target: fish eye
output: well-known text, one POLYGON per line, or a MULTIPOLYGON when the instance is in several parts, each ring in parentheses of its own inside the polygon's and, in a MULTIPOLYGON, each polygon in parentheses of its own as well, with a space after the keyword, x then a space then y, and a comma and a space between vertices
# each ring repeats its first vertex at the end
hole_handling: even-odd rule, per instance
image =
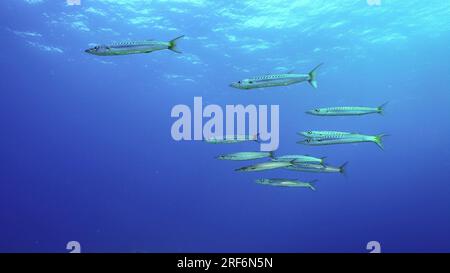
POLYGON ((312 131, 308 131, 307 134, 312 134, 312 131))
POLYGON ((238 81, 238 84, 241 84, 241 81, 238 81))
POLYGON ((319 109, 315 109, 315 112, 320 112, 320 110, 319 109))
POLYGON ((249 84, 252 84, 253 82, 254 81, 249 81, 249 84))

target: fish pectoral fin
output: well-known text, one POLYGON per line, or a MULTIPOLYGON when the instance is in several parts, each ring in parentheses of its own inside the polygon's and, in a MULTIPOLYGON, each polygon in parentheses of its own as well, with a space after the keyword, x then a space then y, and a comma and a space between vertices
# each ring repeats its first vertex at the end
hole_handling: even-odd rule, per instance
POLYGON ((298 164, 298 161, 295 159, 294 159, 290 161, 289 160, 290 166, 294 166, 298 164))

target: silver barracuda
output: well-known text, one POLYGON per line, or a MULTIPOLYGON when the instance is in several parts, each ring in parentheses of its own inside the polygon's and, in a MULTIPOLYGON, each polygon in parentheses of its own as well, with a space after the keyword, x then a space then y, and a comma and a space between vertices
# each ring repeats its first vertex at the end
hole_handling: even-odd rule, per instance
POLYGON ((327 137, 336 138, 345 137, 354 134, 359 134, 357 133, 344 132, 334 131, 302 131, 304 132, 299 132, 298 134, 308 138, 318 138, 327 137))
POLYGON ((325 173, 340 173, 345 174, 345 168, 348 163, 347 161, 346 163, 345 163, 339 167, 335 167, 331 166, 314 164, 296 164, 289 166, 285 167, 285 168, 290 170, 304 172, 325 173))
POLYGON ((272 158, 273 156, 273 152, 240 152, 236 153, 223 155, 218 156, 217 159, 224 160, 242 161, 249 160, 259 159, 268 157, 272 158))
POLYGON ((276 169, 280 168, 284 168, 286 167, 295 165, 295 162, 263 162, 265 163, 261 163, 253 165, 240 168, 235 170, 235 171, 242 172, 247 172, 260 171, 276 169))
POLYGON ((230 84, 230 87, 241 89, 253 89, 260 88, 281 86, 285 86, 298 83, 307 81, 315 88, 317 88, 317 79, 316 81, 317 73, 317 69, 323 64, 320 64, 307 74, 285 73, 287 74, 274 74, 254 77, 241 80, 230 84))
POLYGON ((382 149, 384 149, 382 138, 387 134, 381 134, 373 136, 371 135, 353 134, 349 134, 349 135, 337 137, 329 136, 310 138, 306 138, 305 140, 297 142, 297 143, 301 144, 317 146, 325 145, 344 144, 359 143, 368 142, 372 142, 382 149))
POLYGON ((85 52, 91 54, 99 56, 112 56, 121 55, 138 54, 149 53, 160 50, 164 50, 168 49, 177 53, 181 53, 177 47, 177 41, 185 36, 180 36, 168 42, 153 40, 136 41, 124 42, 115 43, 107 45, 99 45, 89 49, 85 50, 85 52))
POLYGON ((277 156, 272 159, 272 161, 293 161, 293 160, 298 163, 307 163, 320 164, 324 164, 324 159, 327 157, 318 158, 310 156, 304 155, 285 155, 283 156, 277 156))
POLYGON ((291 187, 304 188, 308 188, 314 191, 317 189, 314 187, 314 183, 318 180, 314 180, 309 182, 304 182, 296 180, 288 179, 282 179, 276 178, 274 179, 257 179, 256 182, 257 184, 274 186, 279 187, 291 187))
POLYGON ((368 107, 350 106, 336 107, 322 108, 318 108, 311 110, 307 111, 306 113, 313 115, 320 116, 357 116, 371 114, 375 113, 382 114, 384 113, 385 107, 388 104, 386 103, 378 107, 368 107))

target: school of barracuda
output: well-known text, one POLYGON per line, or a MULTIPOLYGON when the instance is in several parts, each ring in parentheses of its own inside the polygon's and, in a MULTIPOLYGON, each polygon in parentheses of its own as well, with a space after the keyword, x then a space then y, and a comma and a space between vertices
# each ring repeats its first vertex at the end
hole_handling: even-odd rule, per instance
MULTIPOLYGON (((218 156, 217 159, 238 161, 253 160, 265 158, 269 158, 269 161, 255 164, 236 169, 237 172, 249 172, 264 171, 276 169, 283 169, 300 172, 325 173, 338 173, 345 174, 345 168, 348 163, 347 161, 338 167, 329 165, 324 162, 325 157, 315 157, 308 155, 284 155, 278 156, 273 152, 237 152, 239 153, 227 154, 218 156)), ((297 133, 305 138, 297 143, 314 146, 371 142, 384 149, 382 139, 387 134, 369 135, 353 132, 326 131, 306 131, 297 133)), ((302 82, 308 82, 314 89, 318 88, 317 79, 317 70, 323 64, 319 64, 307 74, 296 74, 291 72, 286 74, 277 74, 253 77, 244 79, 231 83, 230 87, 241 89, 251 89, 281 86, 286 86, 302 82)), ((357 106, 338 106, 312 109, 304 112, 307 114, 318 116, 359 116, 377 113, 383 116, 387 102, 377 107, 357 106)), ((315 191, 316 187, 314 185, 317 180, 309 181, 301 181, 297 179, 277 178, 261 178, 256 180, 256 184, 278 187, 305 188, 315 191)), ((249 141, 258 141, 258 139, 250 136, 242 137, 239 138, 249 141)), ((216 141, 213 143, 236 143, 240 141, 216 141)))
MULTIPOLYGON (((267 158, 268 161, 242 167, 234 170, 238 172, 251 172, 283 169, 300 172, 325 173, 338 173, 345 174, 345 169, 347 162, 338 167, 325 164, 325 157, 315 157, 308 155, 293 154, 279 156, 273 152, 246 151, 216 156, 218 160, 246 161, 267 158)), ((153 40, 118 42, 107 45, 99 45, 85 50, 86 53, 99 56, 111 56, 150 53, 167 49, 180 54, 177 42, 185 36, 180 36, 168 42, 153 40)), ((271 74, 242 79, 228 85, 234 88, 248 90, 252 89, 287 86, 307 81, 314 89, 318 89, 317 75, 318 69, 324 64, 320 63, 308 73, 300 74, 291 72, 283 74, 271 74)), ((357 132, 323 131, 311 131, 298 132, 304 139, 296 143, 307 145, 317 146, 371 142, 384 149, 382 139, 387 134, 368 135, 357 132)), ((377 107, 357 106, 337 106, 311 109, 304 112, 307 114, 324 117, 335 116, 359 116, 373 114, 384 114, 387 102, 377 107)), ((261 178, 254 181, 258 184, 276 187, 297 188, 304 188, 316 191, 315 183, 318 180, 308 181, 301 181, 297 179, 279 178, 261 178)), ((258 142, 258 135, 249 136, 245 135, 227 136, 222 139, 208 139, 204 141, 213 144, 230 144, 246 142, 258 142)))

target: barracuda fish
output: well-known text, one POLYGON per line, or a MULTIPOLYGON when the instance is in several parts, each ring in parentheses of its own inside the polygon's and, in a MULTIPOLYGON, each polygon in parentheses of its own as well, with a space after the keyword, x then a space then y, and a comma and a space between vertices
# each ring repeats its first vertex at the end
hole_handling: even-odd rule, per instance
POLYGON ((215 144, 229 144, 245 142, 252 141, 259 142, 258 138, 258 134, 252 136, 244 135, 231 136, 226 136, 222 138, 214 138, 205 139, 204 141, 208 143, 215 144))
POLYGON ((289 166, 285 167, 285 169, 287 169, 295 171, 305 172, 324 173, 340 173, 345 174, 345 168, 348 163, 347 161, 346 163, 345 163, 339 167, 328 166, 315 164, 296 164, 289 166))
POLYGON ((185 36, 184 35, 176 38, 168 42, 152 40, 138 41, 125 42, 115 43, 108 45, 99 45, 89 49, 85 50, 85 52, 91 54, 99 56, 107 56, 124 55, 135 54, 150 53, 154 51, 163 50, 168 49, 177 53, 181 53, 177 47, 177 41, 185 36))
POLYGON ((285 156, 276 157, 271 160, 274 161, 293 161, 293 160, 297 163, 307 163, 320 164, 324 164, 324 159, 327 157, 318 158, 310 156, 304 155, 283 155, 285 156))
POLYGON ((298 74, 294 73, 280 74, 276 74, 261 76, 240 80, 241 81, 231 83, 230 87, 241 89, 250 89, 270 87, 281 86, 285 86, 302 82, 307 81, 315 88, 317 88, 317 82, 316 78, 317 70, 322 64, 320 64, 317 66, 307 74, 298 74))
POLYGON ((316 190, 316 189, 313 184, 319 180, 315 180, 308 182, 302 182, 297 180, 287 179, 281 179, 275 178, 277 179, 257 179, 256 182, 258 184, 274 186, 281 187, 295 187, 308 188, 314 191, 316 190))
POLYGON ((240 168, 235 170, 235 171, 242 172, 248 172, 259 171, 270 170, 280 168, 284 168, 286 167, 295 165, 295 162, 293 161, 289 162, 266 162, 253 165, 240 168))
POLYGON ((273 152, 240 152, 236 153, 218 156, 217 159, 224 160, 228 160, 241 161, 259 159, 268 157, 272 158, 273 156, 273 152))
POLYGON ((382 139, 387 134, 374 135, 376 136, 357 134, 350 134, 350 135, 338 137, 329 137, 312 138, 308 138, 302 141, 296 143, 302 144, 319 146, 320 145, 346 144, 354 143, 371 142, 375 143, 379 147, 384 150, 382 139))
POLYGON ((357 107, 347 106, 341 107, 319 108, 307 111, 306 113, 308 114, 320 116, 357 116, 371 114, 375 113, 382 114, 384 113, 385 107, 388 103, 384 103, 384 104, 378 107, 357 107))
POLYGON ((326 137, 337 138, 346 137, 350 135, 357 134, 359 133, 342 132, 336 131, 305 131, 303 132, 299 132, 298 134, 308 138, 321 138, 326 137))

